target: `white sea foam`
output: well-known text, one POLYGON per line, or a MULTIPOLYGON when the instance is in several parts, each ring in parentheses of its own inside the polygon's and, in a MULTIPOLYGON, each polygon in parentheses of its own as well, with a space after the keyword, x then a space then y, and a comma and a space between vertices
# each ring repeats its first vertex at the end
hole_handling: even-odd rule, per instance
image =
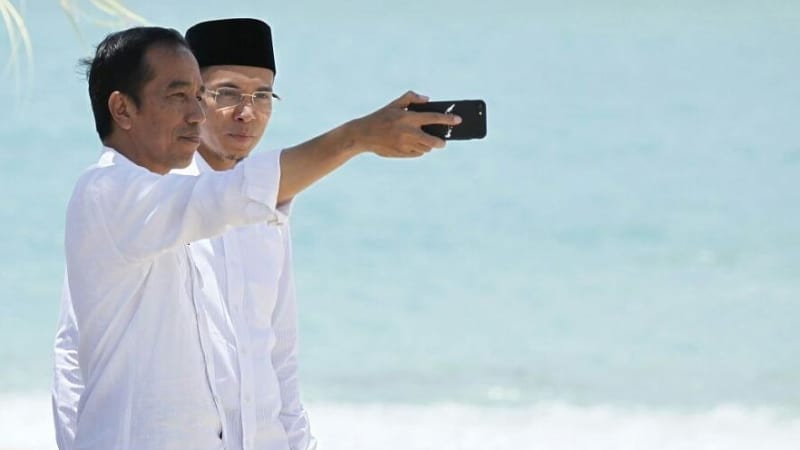
MULTIPOLYGON (((309 406, 314 432, 320 442, 320 450, 386 449, 419 450, 489 450, 493 449, 608 450, 743 450, 747 449, 794 450, 800 447, 800 416, 767 409, 754 409, 735 406, 722 406, 702 412, 688 413, 641 409, 625 409, 608 406, 582 407, 556 403, 516 408, 481 407, 452 404, 426 405, 396 405, 314 404, 309 406)), ((46 394, 0 395, 0 450, 51 450, 55 448, 50 415, 49 399, 46 394)))

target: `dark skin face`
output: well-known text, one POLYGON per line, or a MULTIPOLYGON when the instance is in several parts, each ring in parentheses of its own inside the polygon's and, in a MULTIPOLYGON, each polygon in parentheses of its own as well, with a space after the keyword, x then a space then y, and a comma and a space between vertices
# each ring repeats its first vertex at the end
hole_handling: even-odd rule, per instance
MULTIPOLYGON (((201 127, 201 144, 198 151, 214 170, 227 170, 249 155, 264 134, 271 115, 271 111, 258 110, 248 98, 236 106, 219 107, 210 96, 206 96, 207 121, 201 127)), ((214 91, 222 87, 234 88, 243 93, 250 94, 256 91, 271 91, 274 78, 273 72, 266 68, 236 65, 219 65, 206 67, 201 72, 207 89, 214 91)))
POLYGON ((139 95, 140 105, 136 105, 130 97, 117 91, 109 97, 109 108, 115 123, 114 129, 106 144, 116 149, 137 164, 157 173, 164 174, 174 169, 188 166, 200 142, 200 125, 205 119, 203 97, 204 87, 197 63, 191 52, 184 47, 164 46, 154 46, 145 53, 145 60, 154 75, 143 87, 139 95))

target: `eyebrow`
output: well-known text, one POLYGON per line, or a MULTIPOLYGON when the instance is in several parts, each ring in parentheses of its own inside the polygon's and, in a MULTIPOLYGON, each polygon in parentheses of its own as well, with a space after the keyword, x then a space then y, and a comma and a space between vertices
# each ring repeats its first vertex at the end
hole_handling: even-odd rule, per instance
POLYGON ((190 87, 192 86, 192 83, 187 81, 181 80, 172 80, 167 87, 168 90, 174 89, 190 87))
MULTIPOLYGON (((171 91, 176 90, 187 88, 191 88, 193 84, 190 82, 182 80, 173 80, 167 87, 167 91, 171 91)), ((205 94, 206 90, 207 90, 205 85, 200 85, 198 89, 201 94, 205 94)))
MULTIPOLYGON (((216 85, 215 88, 231 88, 241 90, 241 87, 235 83, 230 81, 225 81, 216 85)), ((272 86, 268 85, 263 85, 254 90, 256 91, 267 91, 271 92, 273 90, 272 86)))

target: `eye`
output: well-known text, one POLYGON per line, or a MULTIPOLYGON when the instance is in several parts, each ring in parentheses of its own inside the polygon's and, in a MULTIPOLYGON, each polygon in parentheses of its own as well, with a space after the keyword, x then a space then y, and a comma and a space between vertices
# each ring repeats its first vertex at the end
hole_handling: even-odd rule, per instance
POLYGON ((238 90, 227 88, 221 88, 217 91, 219 96, 220 95, 228 97, 239 96, 240 96, 240 92, 238 90))
POLYGON ((272 92, 268 91, 257 91, 253 93, 254 99, 257 101, 271 101, 273 97, 273 96, 272 92))
POLYGON ((218 103, 224 106, 226 106, 240 103, 241 93, 236 90, 227 88, 220 88, 217 92, 216 98, 218 103))

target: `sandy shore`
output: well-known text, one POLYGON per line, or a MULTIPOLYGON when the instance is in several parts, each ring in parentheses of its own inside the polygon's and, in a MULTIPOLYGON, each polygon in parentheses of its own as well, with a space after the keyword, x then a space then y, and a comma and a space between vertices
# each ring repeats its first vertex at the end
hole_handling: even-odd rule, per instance
MULTIPOLYGON (((313 404, 308 407, 314 433, 320 441, 320 450, 490 450, 494 449, 603 450, 749 450, 759 448, 774 450, 796 450, 800 437, 800 416, 763 409, 749 409, 730 406, 694 413, 644 410, 626 410, 608 407, 579 407, 562 404, 554 404, 512 408, 454 405, 359 405, 313 404)), ((55 450, 48 395, 41 394, 0 396, 0 450, 55 450)))

